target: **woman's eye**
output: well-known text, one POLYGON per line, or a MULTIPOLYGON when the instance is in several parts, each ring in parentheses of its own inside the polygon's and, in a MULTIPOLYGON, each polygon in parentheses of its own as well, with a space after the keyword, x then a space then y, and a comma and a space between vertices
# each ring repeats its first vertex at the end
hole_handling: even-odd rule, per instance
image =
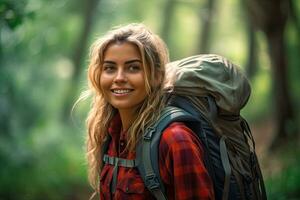
POLYGON ((137 72, 141 70, 141 66, 137 65, 130 65, 128 68, 129 71, 132 72, 137 72))
POLYGON ((111 73, 115 71, 115 67, 114 66, 106 65, 108 66, 103 66, 103 71, 109 73, 111 73))

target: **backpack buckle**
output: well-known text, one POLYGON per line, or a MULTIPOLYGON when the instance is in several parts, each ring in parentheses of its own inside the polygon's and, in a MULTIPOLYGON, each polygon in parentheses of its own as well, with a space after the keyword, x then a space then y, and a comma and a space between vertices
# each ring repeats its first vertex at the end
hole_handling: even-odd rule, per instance
POLYGON ((158 179, 155 174, 148 174, 147 176, 146 174, 145 180, 145 184, 150 191, 151 189, 151 191, 156 189, 159 188, 160 184, 158 180, 158 179))
POLYGON ((147 128, 145 133, 143 137, 145 140, 151 140, 152 136, 155 131, 155 130, 156 129, 151 126, 147 128))

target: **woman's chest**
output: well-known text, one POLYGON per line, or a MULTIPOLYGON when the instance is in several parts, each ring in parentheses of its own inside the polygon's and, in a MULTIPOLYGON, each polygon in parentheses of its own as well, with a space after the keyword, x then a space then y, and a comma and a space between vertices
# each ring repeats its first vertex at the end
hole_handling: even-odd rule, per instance
POLYGON ((103 199, 133 199, 137 200, 148 199, 154 199, 148 189, 146 188, 141 176, 140 175, 137 168, 133 162, 135 158, 135 153, 126 151, 124 146, 126 145, 125 141, 120 140, 117 145, 117 143, 111 140, 106 157, 109 157, 110 161, 105 163, 102 169, 100 176, 100 198, 103 199), (125 161, 128 161, 126 166, 125 161))

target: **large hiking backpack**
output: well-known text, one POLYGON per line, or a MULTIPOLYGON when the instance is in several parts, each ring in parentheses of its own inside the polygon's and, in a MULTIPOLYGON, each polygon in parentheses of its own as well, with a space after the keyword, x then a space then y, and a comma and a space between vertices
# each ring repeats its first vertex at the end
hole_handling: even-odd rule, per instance
MULTIPOLYGON (((158 160, 159 152, 159 141, 164 130, 171 122, 184 122, 198 137, 204 146, 205 157, 204 159, 206 167, 213 181, 215 194, 216 199, 238 199, 247 200, 266 199, 266 193, 262 176, 255 150, 255 144, 248 124, 244 118, 240 115, 240 111, 248 101, 251 92, 249 82, 239 68, 221 56, 209 54, 207 55, 199 55, 190 57, 168 64, 167 69, 167 76, 165 86, 168 97, 168 103, 156 123, 147 128, 136 149, 136 160, 129 167, 137 167, 143 179, 146 186, 157 199, 167 199, 165 193, 165 189, 160 177, 158 160)), ((105 155, 104 162, 113 164, 114 158, 105 155)), ((128 160, 118 159, 119 164, 127 163, 128 160)))

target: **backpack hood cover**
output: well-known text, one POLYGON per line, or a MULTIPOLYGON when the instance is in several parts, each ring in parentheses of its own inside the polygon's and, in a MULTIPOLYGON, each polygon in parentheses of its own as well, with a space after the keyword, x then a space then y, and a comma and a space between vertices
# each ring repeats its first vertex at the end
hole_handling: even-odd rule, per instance
POLYGON ((239 68, 222 56, 211 54, 204 54, 190 57, 167 64, 166 69, 166 76, 165 89, 170 90, 174 93, 181 95, 204 96, 211 95, 215 100, 217 105, 222 109, 231 113, 238 114, 247 102, 250 96, 251 90, 249 81, 239 68))

